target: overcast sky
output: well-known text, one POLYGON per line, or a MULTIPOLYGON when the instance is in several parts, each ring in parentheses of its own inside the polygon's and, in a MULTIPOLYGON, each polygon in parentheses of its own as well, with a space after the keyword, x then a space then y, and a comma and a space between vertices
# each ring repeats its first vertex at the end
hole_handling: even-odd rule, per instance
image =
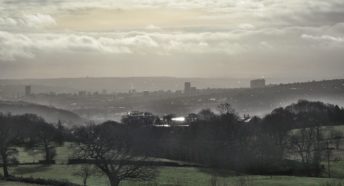
POLYGON ((172 0, 6 0, 0 0, 0 78, 26 78, 108 76, 167 76, 190 77, 280 78, 305 78, 324 79, 344 77, 344 0, 172 0))

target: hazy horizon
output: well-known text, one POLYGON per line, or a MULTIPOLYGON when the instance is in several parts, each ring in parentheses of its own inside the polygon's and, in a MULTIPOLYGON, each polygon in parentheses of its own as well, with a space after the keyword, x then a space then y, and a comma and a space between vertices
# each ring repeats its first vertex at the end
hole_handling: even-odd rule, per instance
MULTIPOLYGON (((263 76, 257 77, 202 77, 188 77, 166 76, 83 76, 85 77, 80 76, 62 77, 29 77, 31 78, 23 77, 10 77, 8 78, 0 77, 0 80, 3 85, 7 85, 3 81, 32 81, 53 80, 76 79, 84 79, 88 78, 93 79, 135 79, 145 78, 158 79, 170 79, 190 81, 193 83, 195 82, 194 80, 211 80, 230 81, 228 85, 222 86, 223 83, 219 82, 217 86, 212 86, 208 88, 242 88, 249 87, 249 81, 255 79, 265 79, 267 84, 285 84, 302 82, 319 81, 329 80, 344 79, 344 75, 342 76, 315 77, 267 77, 263 76)), ((208 83, 204 83, 196 81, 196 85, 200 86, 202 88, 207 88, 208 83)), ((39 81, 34 83, 26 83, 27 85, 39 85, 39 81)), ((23 83, 19 83, 25 85, 23 83)))

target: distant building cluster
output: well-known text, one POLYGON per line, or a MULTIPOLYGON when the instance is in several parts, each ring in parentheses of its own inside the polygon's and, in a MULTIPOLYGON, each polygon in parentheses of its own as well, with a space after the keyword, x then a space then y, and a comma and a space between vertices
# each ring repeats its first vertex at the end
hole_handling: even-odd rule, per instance
POLYGON ((29 96, 32 95, 31 88, 31 86, 25 86, 25 96, 29 96))
POLYGON ((122 116, 122 122, 125 124, 129 124, 129 125, 133 124, 138 125, 151 125, 157 127, 173 127, 171 126, 178 127, 187 127, 190 125, 186 123, 186 117, 182 116, 177 116, 173 114, 169 114, 165 115, 162 117, 160 117, 149 112, 131 111, 126 113, 128 114, 122 116))
POLYGON ((146 112, 135 111, 131 111, 127 113, 127 116, 141 118, 148 117, 152 117, 153 115, 152 113, 146 112))
POLYGON ((265 79, 254 79, 256 80, 251 80, 250 83, 250 88, 264 88, 266 87, 266 83, 265 79))
POLYGON ((127 92, 130 94, 136 94, 136 92, 137 94, 136 89, 131 89, 127 92))
MULTIPOLYGON (((170 90, 164 91, 165 90, 151 91, 145 91, 139 92, 134 89, 131 89, 126 93, 111 94, 117 97, 121 97, 144 96, 146 97, 151 96, 175 96, 188 95, 186 96, 194 95, 198 95, 202 93, 203 92, 216 91, 216 89, 211 90, 211 89, 202 90, 198 89, 194 86, 192 86, 191 82, 185 82, 184 85, 184 90, 178 90, 174 92, 170 90)), ((73 95, 81 97, 92 96, 106 96, 110 95, 105 88, 101 92, 95 91, 97 92, 89 92, 82 90, 75 93, 73 95)), ((266 87, 266 83, 265 79, 255 79, 250 81, 250 88, 262 88, 266 87)), ((26 85, 24 88, 24 96, 26 97, 30 97, 34 96, 31 85, 26 85)), ((49 95, 52 96, 52 95, 56 96, 58 95, 54 92, 50 92, 49 95)), ((68 96, 68 94, 61 94, 61 96, 68 96)), ((40 94, 35 94, 36 97, 40 94)), ((40 95, 44 95, 44 92, 43 94, 40 95)))
POLYGON ((191 82, 185 82, 184 87, 184 94, 190 95, 196 93, 197 89, 196 87, 192 87, 191 84, 191 82))

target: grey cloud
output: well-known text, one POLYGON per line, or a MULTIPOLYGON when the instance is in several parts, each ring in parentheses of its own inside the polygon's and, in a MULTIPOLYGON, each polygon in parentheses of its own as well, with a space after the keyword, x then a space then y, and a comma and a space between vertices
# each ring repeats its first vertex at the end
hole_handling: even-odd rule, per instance
POLYGON ((35 30, 42 29, 46 27, 52 26, 56 25, 56 20, 49 15, 43 14, 28 14, 20 16, 15 17, 1 16, 1 13, 0 15, 0 32, 1 30, 14 31, 21 31, 31 29, 35 30))
POLYGON ((142 32, 122 33, 116 33, 103 35, 95 33, 91 34, 84 33, 82 34, 14 34, 7 32, 0 32, 0 57, 4 60, 15 60, 16 56, 22 58, 35 56, 35 54, 45 52, 45 53, 64 52, 70 53, 73 52, 87 52, 123 54, 123 53, 146 54, 169 55, 175 53, 223 53, 234 54, 243 50, 239 44, 230 42, 229 38, 235 37, 228 33, 170 33, 146 33, 142 32))
POLYGON ((342 43, 340 42, 344 42, 344 37, 338 37, 327 35, 321 35, 317 36, 304 34, 301 37, 304 39, 306 39, 320 41, 336 42, 342 43))
POLYGON ((236 30, 217 32, 170 32, 166 31, 154 32, 137 31, 121 32, 109 32, 105 33, 93 32, 53 33, 31 33, 22 34, 7 32, 0 32, 0 58, 14 61, 17 57, 22 58, 31 58, 41 53, 48 53, 53 54, 54 52, 75 53, 89 52, 105 54, 160 55, 191 54, 210 54, 233 55, 240 55, 254 52, 271 53, 278 53, 288 50, 298 52, 300 48, 306 48, 314 45, 304 40, 312 40, 334 42, 343 42, 343 37, 322 34, 323 30, 329 28, 305 27, 287 27, 278 29, 274 28, 265 28, 258 30, 252 30, 250 26, 250 29, 244 29, 239 28, 236 30))
MULTIPOLYGON (((120 55, 130 56, 127 61, 141 63, 157 59, 162 63, 166 61, 170 62, 169 67, 177 69, 190 60, 196 59, 203 64, 203 73, 207 74, 208 67, 213 66, 213 60, 220 66, 217 70, 227 74, 227 69, 222 67, 235 67, 232 73, 239 72, 241 68, 250 68, 259 69, 262 75, 269 67, 276 69, 275 74, 282 73, 296 67, 302 73, 302 67, 314 64, 319 65, 319 73, 326 64, 322 61, 333 61, 333 68, 327 71, 340 69, 343 55, 344 31, 344 0, 303 0, 289 0, 285 1, 279 0, 164 0, 97 0, 0 0, 0 61, 12 61, 8 64, 18 63, 25 61, 32 63, 41 60, 42 62, 51 60, 57 63, 56 55, 63 54, 65 63, 79 63, 83 60, 90 66, 111 56, 111 60, 121 60, 120 55), (118 31, 80 32, 69 30, 48 29, 58 23, 54 20, 55 16, 72 15, 71 20, 77 10, 87 10, 107 8, 112 10, 123 9, 163 9, 199 10, 203 13, 198 17, 193 17, 192 22, 179 25, 148 25, 140 30, 129 27, 118 31), (83 55, 97 55, 96 60, 91 61, 84 60, 83 55)), ((193 61, 189 71, 184 74, 191 73, 196 63, 193 61)), ((254 70, 245 73, 255 73, 254 70)), ((215 71, 210 73, 216 75, 215 71)))

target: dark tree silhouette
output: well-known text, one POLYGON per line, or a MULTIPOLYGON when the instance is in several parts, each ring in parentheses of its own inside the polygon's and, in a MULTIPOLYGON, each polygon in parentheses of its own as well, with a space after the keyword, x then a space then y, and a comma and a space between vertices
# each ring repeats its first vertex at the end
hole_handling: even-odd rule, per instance
POLYGON ((9 158, 16 150, 12 147, 16 141, 19 137, 19 129, 15 124, 14 117, 13 119, 11 115, 6 115, 0 114, 0 152, 2 163, 4 177, 9 177, 8 166, 9 162, 9 158))
POLYGON ((36 115, 29 114, 12 116, 11 114, 3 115, 5 114, 0 113, 0 155, 2 162, 4 177, 9 177, 10 175, 8 171, 8 166, 11 160, 13 160, 16 158, 12 155, 16 154, 17 150, 14 146, 23 146, 25 143, 25 139, 29 138, 31 124, 35 122, 36 115))
POLYGON ((37 120, 37 121, 33 127, 34 130, 31 137, 31 142, 32 146, 27 146, 29 147, 38 149, 43 150, 43 151, 45 155, 44 163, 47 164, 51 164, 56 153, 55 152, 55 148, 57 145, 61 145, 63 142, 62 135, 60 135, 60 131, 52 125, 47 123, 42 119, 41 120, 37 120))
POLYGON ((117 186, 122 181, 127 179, 138 180, 149 180, 154 178, 156 174, 155 169, 146 165, 145 162, 148 158, 140 153, 140 155, 136 154, 132 148, 132 143, 126 127, 111 123, 107 123, 102 125, 96 126, 92 125, 78 129, 75 134, 77 141, 79 142, 76 151, 76 156, 81 159, 90 161, 106 175, 109 180, 111 186, 117 186))
POLYGON ((236 114, 236 112, 234 108, 228 103, 223 103, 219 105, 218 106, 218 110, 219 110, 221 114, 236 114))
POLYGON ((198 118, 201 120, 212 120, 216 118, 216 114, 209 109, 205 109, 201 110, 198 114, 198 118))

